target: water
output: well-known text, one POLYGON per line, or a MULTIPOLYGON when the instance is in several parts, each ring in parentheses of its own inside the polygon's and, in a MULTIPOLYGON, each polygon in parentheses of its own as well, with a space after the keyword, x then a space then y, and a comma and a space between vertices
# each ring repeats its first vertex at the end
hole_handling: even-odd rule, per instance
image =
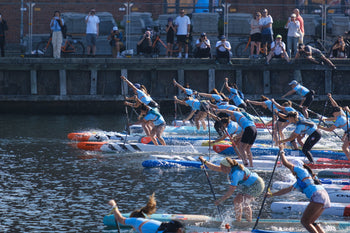
MULTIPOLYGON (((1 165, 0 176, 1 182, 0 197, 0 232, 117 232, 105 228, 102 221, 104 215, 110 213, 110 208, 107 204, 108 200, 116 199, 122 212, 128 212, 141 207, 147 202, 148 196, 155 192, 158 203, 158 213, 204 214, 217 217, 217 210, 206 177, 202 171, 195 169, 144 169, 141 165, 142 161, 149 158, 149 154, 142 153, 134 154, 106 154, 85 152, 74 147, 66 138, 67 134, 74 131, 92 129, 99 129, 111 131, 121 131, 125 124, 125 117, 109 115, 96 116, 78 115, 71 116, 65 115, 32 116, 28 115, 1 115, 0 120, 1 137, 0 142, 0 159, 1 165)), ((224 194, 228 187, 227 180, 224 175, 209 171, 209 175, 217 196, 224 194)), ((228 220, 234 217, 233 212, 232 197, 225 202, 224 210, 228 220)), ((273 200, 305 200, 302 195, 295 193, 273 200)), ((272 200, 268 200, 263 211, 262 219, 272 217, 269 207, 272 200)), ((259 197, 253 205, 254 210, 253 217, 257 216, 262 201, 259 197)), ((219 230, 220 224, 205 226, 215 230, 219 230)), ((200 230, 202 226, 189 226, 189 230, 200 230)), ((258 173, 267 180, 271 173, 258 173)), ((251 225, 239 228, 247 230, 251 230, 251 225)), ((122 229, 124 233, 130 230, 122 229)), ((298 218, 301 216, 292 216, 298 218)))

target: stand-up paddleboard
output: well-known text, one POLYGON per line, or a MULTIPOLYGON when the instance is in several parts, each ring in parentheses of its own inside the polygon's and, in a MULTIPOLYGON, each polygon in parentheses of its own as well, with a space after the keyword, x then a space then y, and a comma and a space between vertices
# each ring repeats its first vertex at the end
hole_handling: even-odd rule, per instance
POLYGON ((335 179, 329 178, 320 178, 321 183, 324 184, 335 184, 346 185, 350 185, 350 179, 341 179, 333 178, 335 179))
POLYGON ((204 153, 204 154, 209 152, 209 147, 199 146, 188 145, 188 146, 179 145, 177 146, 173 145, 169 146, 168 145, 164 146, 160 145, 159 146, 153 145, 149 145, 140 143, 106 142, 79 142, 77 145, 78 148, 85 150, 91 151, 112 152, 153 152, 176 153, 204 153))
MULTIPOLYGON (((304 212, 305 209, 309 202, 274 202, 271 204, 271 208, 272 212, 277 213, 299 213, 304 212)), ((323 215, 347 216, 350 216, 350 203, 331 203, 331 207, 324 210, 323 215)))
MULTIPOLYGON (((311 150, 313 157, 321 157, 339 160, 347 160, 347 158, 343 152, 341 152, 330 150, 323 150, 319 149, 321 150, 311 150)), ((279 152, 279 148, 277 147, 271 147, 271 145, 254 144, 252 148, 251 149, 253 156, 266 155, 275 155, 279 152)), ((235 152, 231 145, 227 145, 223 144, 224 145, 214 145, 213 148, 214 151, 220 154, 228 155, 232 155, 236 153, 235 152)), ((285 154, 288 156, 305 156, 303 152, 299 150, 285 149, 285 154)))
POLYGON ((336 170, 323 170, 318 172, 317 176, 323 178, 350 178, 350 170, 348 169, 340 169, 336 170))

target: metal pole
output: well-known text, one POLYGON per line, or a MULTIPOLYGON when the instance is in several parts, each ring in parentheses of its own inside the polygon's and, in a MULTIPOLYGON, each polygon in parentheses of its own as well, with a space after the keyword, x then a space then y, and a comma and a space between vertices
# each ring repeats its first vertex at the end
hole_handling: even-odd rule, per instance
POLYGON ((20 11, 21 11, 20 26, 20 45, 23 46, 23 11, 25 10, 24 7, 24 0, 21 0, 21 6, 20 11))

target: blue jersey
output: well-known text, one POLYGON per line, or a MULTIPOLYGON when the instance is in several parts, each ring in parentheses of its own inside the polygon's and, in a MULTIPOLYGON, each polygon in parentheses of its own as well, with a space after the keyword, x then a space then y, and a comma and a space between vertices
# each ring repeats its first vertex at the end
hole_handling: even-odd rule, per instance
POLYGON ((296 110, 292 107, 284 107, 286 113, 293 112, 297 112, 299 116, 300 119, 305 120, 306 120, 306 119, 303 114, 296 110))
POLYGON ((155 109, 150 109, 152 110, 149 110, 145 117, 143 119, 147 121, 153 121, 154 125, 157 126, 163 124, 165 124, 165 121, 162 115, 155 109))
POLYGON ((275 111, 275 109, 277 110, 279 109, 275 106, 277 105, 273 105, 273 109, 272 111, 272 101, 271 100, 267 100, 263 102, 265 103, 265 104, 270 111, 273 112, 274 109, 275 111))
POLYGON ((147 105, 152 101, 154 100, 149 96, 147 95, 142 91, 138 89, 136 90, 137 92, 137 96, 140 101, 146 105, 147 105))
POLYGON ((159 226, 160 228, 161 222, 159 221, 150 219, 140 218, 126 218, 125 220, 125 224, 133 227, 136 232, 139 233, 160 233, 164 231, 158 231, 159 226))
POLYGON ((192 109, 193 110, 200 110, 200 108, 201 104, 199 100, 195 99, 189 99, 185 101, 187 105, 188 104, 192 109))
POLYGON ((293 171, 296 173, 297 181, 298 182, 294 183, 293 187, 302 192, 309 198, 311 198, 314 192, 318 191, 319 190, 324 190, 324 188, 320 185, 315 185, 311 175, 305 168, 294 166, 293 171))
POLYGON ((306 134, 311 135, 317 128, 316 124, 310 121, 306 121, 299 119, 298 120, 296 123, 296 130, 295 128, 294 133, 299 134, 306 134))
POLYGON ((211 94, 211 98, 214 98, 216 102, 220 102, 224 100, 223 99, 220 95, 215 94, 211 94))
POLYGON ((240 125, 242 129, 244 129, 250 126, 254 126, 255 128, 255 126, 254 122, 250 120, 246 117, 240 112, 235 111, 233 114, 233 115, 236 119, 236 122, 240 125))
POLYGON ((224 109, 228 110, 233 111, 239 107, 234 106, 236 105, 231 105, 226 102, 222 102, 217 104, 218 109, 224 109))
POLYGON ((297 94, 301 95, 303 97, 310 92, 309 89, 308 89, 305 87, 299 84, 297 84, 293 89, 295 90, 297 94))
POLYGON ((336 119, 335 123, 334 121, 334 126, 343 130, 347 133, 348 127, 350 127, 350 123, 349 119, 347 123, 347 119, 345 115, 339 115, 336 119))
POLYGON ((258 176, 255 172, 251 172, 249 169, 244 167, 244 168, 242 171, 238 166, 234 166, 231 170, 230 175, 229 173, 230 184, 233 186, 237 186, 240 184, 241 184, 248 187, 254 184, 255 181, 257 180, 258 176))
POLYGON ((230 121, 230 122, 227 127, 227 131, 229 134, 230 135, 234 135, 234 134, 238 135, 242 132, 242 128, 235 122, 230 121))
POLYGON ((234 104, 237 106, 238 106, 243 103, 244 103, 244 101, 240 96, 237 89, 233 88, 230 88, 230 95, 228 97, 233 100, 234 104))

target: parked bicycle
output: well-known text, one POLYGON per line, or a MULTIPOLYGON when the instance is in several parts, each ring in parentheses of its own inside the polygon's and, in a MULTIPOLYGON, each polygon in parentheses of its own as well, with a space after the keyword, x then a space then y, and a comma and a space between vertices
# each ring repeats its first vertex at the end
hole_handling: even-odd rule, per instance
POLYGON ((321 39, 316 36, 313 36, 311 41, 305 44, 311 46, 318 49, 327 57, 329 57, 332 51, 331 52, 333 44, 334 46, 334 41, 324 40, 321 39))
MULTIPOLYGON (((250 50, 251 38, 250 35, 248 41, 244 41, 239 43, 235 48, 235 53, 236 57, 241 58, 245 57, 249 57, 250 55, 250 50)), ((261 55, 265 54, 264 49, 262 46, 260 49, 260 52, 257 54, 261 55)), ((245 37, 244 40, 246 40, 245 37)))
MULTIPOLYGON (((76 39, 72 39, 72 35, 68 34, 67 33, 67 38, 63 40, 66 42, 61 47, 62 56, 70 55, 79 56, 83 56, 85 53, 85 48, 82 42, 76 39)), ((43 40, 39 42, 34 53, 38 56, 48 57, 52 57, 53 55, 53 49, 51 41, 52 41, 52 37, 51 37, 47 40, 43 40)))

